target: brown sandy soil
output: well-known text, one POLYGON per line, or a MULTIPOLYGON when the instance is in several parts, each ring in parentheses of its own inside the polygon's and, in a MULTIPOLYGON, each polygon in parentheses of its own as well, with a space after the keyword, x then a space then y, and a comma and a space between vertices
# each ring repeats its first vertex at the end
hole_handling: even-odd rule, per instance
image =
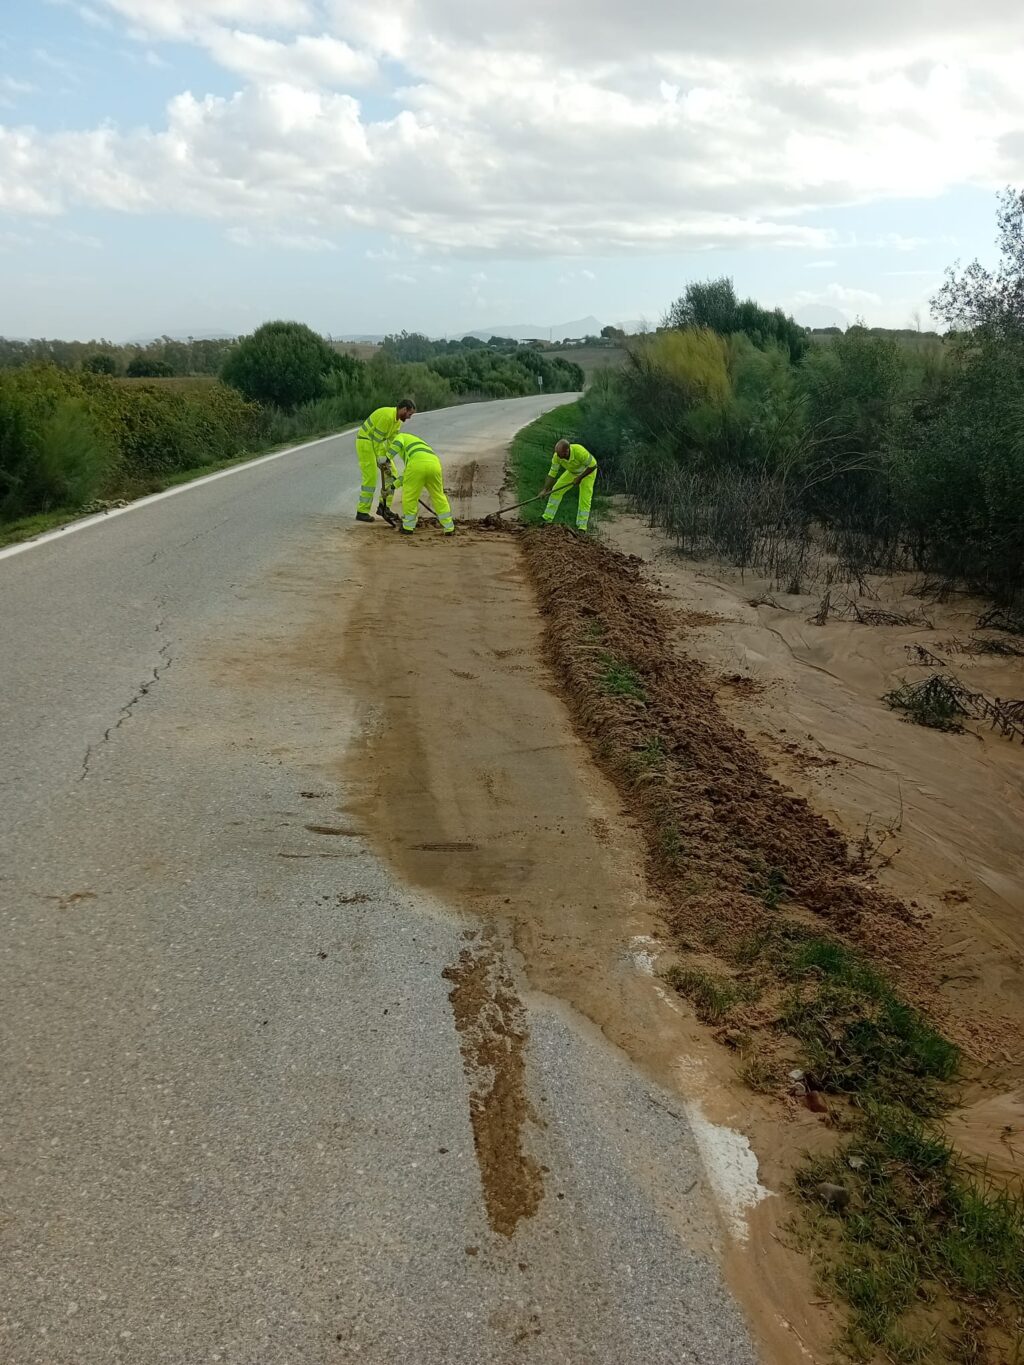
POLYGON ((830 619, 822 626, 811 623, 822 594, 796 596, 780 593, 773 584, 717 565, 692 563, 672 553, 665 539, 641 519, 622 512, 602 533, 615 548, 646 560, 666 594, 666 611, 676 609, 687 655, 706 663, 718 679, 717 704, 754 745, 780 783, 803 797, 856 845, 866 839, 880 886, 922 909, 934 950, 934 1006, 973 1063, 963 1108, 950 1122, 950 1133, 964 1149, 987 1160, 992 1171, 1024 1173, 1024 748, 969 721, 967 734, 946 734, 904 722, 880 700, 904 679, 917 680, 930 672, 909 657, 907 646, 925 645, 973 690, 1008 699, 1024 698, 1024 660, 973 656, 948 647, 951 640, 967 641, 985 603, 958 597, 944 604, 913 598, 911 580, 870 581, 878 600, 859 598, 860 606, 926 614, 930 626, 868 626, 830 619), (750 605, 770 593, 775 604, 750 605))
MULTIPOLYGON (((475 944, 452 969, 453 1000, 471 1087, 494 1040, 479 1031, 486 1018, 520 1048, 507 974, 524 974, 529 988, 566 1001, 594 1023, 650 1075, 713 1120, 748 1135, 759 1153, 761 1182, 777 1191, 793 1151, 822 1141, 821 1121, 795 1105, 787 1116, 737 1083, 730 1060, 652 971, 664 923, 646 891, 646 847, 613 788, 594 767, 542 660, 542 622, 516 537, 465 527, 453 541, 426 527, 404 542, 382 527, 364 538, 358 575, 389 601, 388 629, 380 630, 376 593, 357 602, 348 625, 341 668, 379 720, 346 766, 346 780, 360 792, 352 812, 375 846, 409 882, 480 919, 486 949, 475 944)), ((788 1211, 784 1199, 768 1199, 752 1215, 750 1241, 731 1251, 733 1281, 772 1362, 826 1358, 833 1326, 818 1306, 809 1269, 779 1238, 788 1211)), ((496 1231, 508 1232, 532 1208, 538 1176, 524 1156, 519 1128, 528 1121, 513 1058, 498 1086, 474 1088, 473 1124, 488 1208, 496 1231)), ((505 452, 476 450, 459 464, 450 458, 446 478, 456 518, 487 513, 497 505, 505 452)))

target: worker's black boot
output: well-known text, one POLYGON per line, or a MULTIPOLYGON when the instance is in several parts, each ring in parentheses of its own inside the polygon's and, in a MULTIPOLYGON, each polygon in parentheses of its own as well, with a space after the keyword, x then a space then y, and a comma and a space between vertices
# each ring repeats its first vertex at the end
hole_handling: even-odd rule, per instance
POLYGON ((369 513, 357 512, 356 516, 356 520, 360 522, 373 522, 375 519, 373 515, 369 513))
POLYGON ((393 527, 397 525, 399 521, 399 517, 385 503, 380 502, 377 507, 376 511, 378 516, 385 520, 389 525, 393 527))

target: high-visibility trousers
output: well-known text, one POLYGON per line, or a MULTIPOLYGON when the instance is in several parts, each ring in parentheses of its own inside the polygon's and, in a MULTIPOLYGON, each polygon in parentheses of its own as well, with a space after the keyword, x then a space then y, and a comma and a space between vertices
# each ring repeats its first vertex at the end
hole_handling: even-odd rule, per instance
POLYGON ((357 437, 356 442, 356 452, 360 466, 361 480, 360 492, 357 511, 361 514, 371 514, 372 503, 378 480, 377 447, 370 439, 357 437))
MULTIPOLYGON (((596 467, 580 482, 576 525, 578 530, 587 531, 596 477, 596 467)), ((576 476, 564 472, 559 476, 552 489, 543 514, 543 520, 548 523, 554 520, 566 491, 573 486, 576 476)))
POLYGON ((455 529, 449 502, 444 491, 442 465, 436 455, 423 453, 413 455, 405 466, 402 483, 403 529, 408 532, 413 531, 417 524, 419 509, 419 498, 424 489, 429 493, 432 505, 445 533, 450 535, 455 529))
POLYGON ((372 502, 377 486, 379 468, 382 486, 381 499, 388 504, 399 482, 396 465, 390 456, 384 466, 378 466, 378 451, 382 448, 367 438, 356 438, 356 450, 361 472, 361 481, 358 512, 368 514, 372 511, 372 502))

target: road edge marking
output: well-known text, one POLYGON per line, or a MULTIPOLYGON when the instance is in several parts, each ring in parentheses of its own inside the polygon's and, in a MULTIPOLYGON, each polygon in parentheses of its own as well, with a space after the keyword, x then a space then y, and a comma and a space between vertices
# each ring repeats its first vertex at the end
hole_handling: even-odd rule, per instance
POLYGON ((354 423, 335 433, 248 460, 130 502, 124 506, 82 517, 50 531, 0 549, 0 561, 38 547, 122 515, 153 504, 204 485, 251 469, 255 467, 336 439, 356 429, 359 423, 354 423))

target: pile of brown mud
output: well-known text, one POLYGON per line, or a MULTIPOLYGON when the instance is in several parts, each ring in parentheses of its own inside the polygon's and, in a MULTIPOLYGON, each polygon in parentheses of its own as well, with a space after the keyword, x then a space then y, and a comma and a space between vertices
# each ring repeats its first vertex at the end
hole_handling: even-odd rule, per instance
POLYGON ((737 945, 777 925, 779 914, 847 944, 877 966, 906 1000, 921 1007, 954 1038, 977 1056, 979 1021, 949 1018, 939 996, 927 915, 877 886, 862 857, 828 821, 771 777, 760 754, 720 710, 706 665, 679 652, 679 622, 666 611, 637 559, 556 527, 523 531, 521 544, 544 618, 547 659, 561 683, 575 722, 642 827, 649 849, 648 879, 664 900, 669 925, 680 947, 734 962, 737 945))

